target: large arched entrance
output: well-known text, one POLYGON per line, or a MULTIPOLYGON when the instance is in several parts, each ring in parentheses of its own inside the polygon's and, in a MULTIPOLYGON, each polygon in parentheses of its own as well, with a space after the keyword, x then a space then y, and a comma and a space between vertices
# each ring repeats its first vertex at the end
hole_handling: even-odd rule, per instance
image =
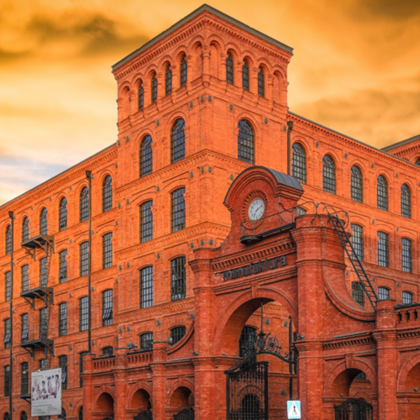
POLYGON ((105 420, 105 419, 109 420, 114 418, 114 400, 112 396, 107 392, 103 392, 97 400, 93 417, 94 420, 105 420))

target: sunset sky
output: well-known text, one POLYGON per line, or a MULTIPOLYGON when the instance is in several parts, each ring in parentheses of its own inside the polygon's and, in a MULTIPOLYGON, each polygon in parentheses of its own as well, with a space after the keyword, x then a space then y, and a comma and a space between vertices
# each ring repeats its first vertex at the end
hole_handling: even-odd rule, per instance
MULTIPOLYGON (((116 84, 110 66, 200 6, 203 1, 189 0, 0 0, 0 205, 113 143, 117 137, 116 84)), ((257 0, 211 0, 210 5, 294 48, 294 54, 289 67, 289 110, 379 148, 420 133, 420 0, 257 0)))

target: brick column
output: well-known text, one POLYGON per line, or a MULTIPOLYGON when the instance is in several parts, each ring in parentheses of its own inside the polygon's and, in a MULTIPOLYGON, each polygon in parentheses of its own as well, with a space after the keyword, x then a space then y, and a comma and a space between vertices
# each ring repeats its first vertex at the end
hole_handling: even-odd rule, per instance
POLYGON ((203 61, 203 83, 205 87, 208 87, 210 83, 210 47, 205 46, 203 49, 202 55, 203 61))
POLYGON ((126 402, 126 395, 127 395, 125 374, 126 354, 125 354, 127 350, 119 349, 115 349, 115 367, 113 371, 115 388, 114 413, 114 419, 123 419, 127 416, 125 410, 127 405, 126 402))
POLYGON ((152 374, 152 383, 153 387, 152 398, 152 404, 153 418, 157 420, 163 420, 165 417, 165 401, 166 397, 165 388, 165 376, 166 370, 164 364, 167 358, 166 348, 169 344, 165 341, 154 341, 153 346, 153 363, 151 364, 152 374))
POLYGON ((96 401, 94 401, 94 396, 95 392, 93 384, 93 363, 92 359, 96 356, 93 354, 89 354, 84 356, 83 373, 83 412, 84 420, 92 420, 92 413, 94 410, 94 405, 96 401))

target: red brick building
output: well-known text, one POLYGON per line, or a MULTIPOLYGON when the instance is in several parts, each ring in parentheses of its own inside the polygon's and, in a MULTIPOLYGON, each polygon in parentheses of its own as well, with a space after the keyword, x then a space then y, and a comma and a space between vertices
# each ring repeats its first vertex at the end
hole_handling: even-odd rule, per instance
POLYGON ((148 411, 154 419, 169 419, 181 412, 199 419, 243 418, 285 419, 290 377, 289 364, 272 353, 297 362, 297 373, 293 373, 293 394, 302 401, 303 419, 333 419, 338 405, 349 401, 350 409, 373 410, 373 419, 417 419, 420 397, 419 243, 420 229, 417 190, 420 185, 420 137, 415 137, 380 150, 291 113, 287 105, 287 68, 293 49, 207 6, 203 6, 112 67, 118 86, 118 139, 115 144, 0 207, 0 268, 4 286, 0 290, 0 331, 4 344, 0 352, 0 419, 9 418, 9 392, 12 396, 12 419, 30 418, 28 377, 33 370, 59 367, 63 368, 63 416, 69 419, 130 419, 148 411), (268 361, 268 387, 250 383, 227 393, 228 369, 234 368, 250 350, 262 326, 275 345, 252 361, 268 361), (93 355, 88 355, 88 276, 91 271, 91 347, 93 355), (89 192, 86 171, 91 171, 91 248, 89 253, 89 192), (289 327, 293 321, 293 343, 289 347, 289 327))

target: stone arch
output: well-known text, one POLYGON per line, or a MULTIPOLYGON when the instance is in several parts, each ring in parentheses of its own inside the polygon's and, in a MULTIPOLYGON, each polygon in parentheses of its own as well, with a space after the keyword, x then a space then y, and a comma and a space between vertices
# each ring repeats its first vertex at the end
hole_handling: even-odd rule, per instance
POLYGON ((410 377, 410 372, 413 372, 413 369, 419 369, 419 374, 420 372, 420 351, 419 353, 410 359, 405 362, 400 369, 397 376, 397 391, 406 391, 407 389, 407 381, 410 377))

